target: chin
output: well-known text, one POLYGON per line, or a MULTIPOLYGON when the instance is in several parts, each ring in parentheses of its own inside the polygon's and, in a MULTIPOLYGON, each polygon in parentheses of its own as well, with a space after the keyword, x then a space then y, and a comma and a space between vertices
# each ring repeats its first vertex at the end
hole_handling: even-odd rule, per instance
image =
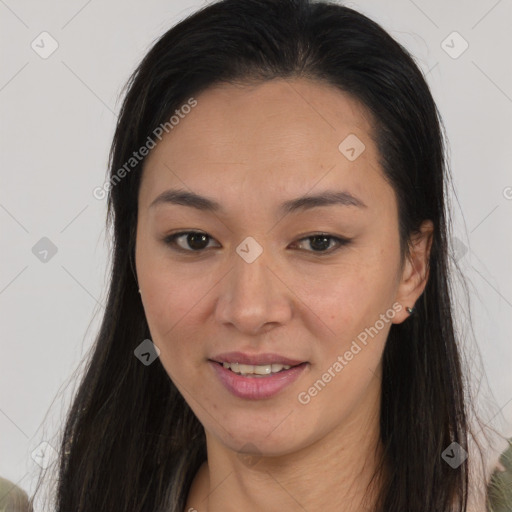
POLYGON ((297 439, 290 435, 291 431, 289 427, 281 428, 275 426, 282 422, 282 417, 271 426, 267 423, 259 424, 250 421, 246 422, 241 421, 237 422, 236 426, 231 423, 223 423, 223 428, 219 428, 218 424, 214 426, 214 435, 227 447, 236 452, 258 454, 261 456, 278 456, 287 454, 292 452, 307 444, 306 439, 297 439))

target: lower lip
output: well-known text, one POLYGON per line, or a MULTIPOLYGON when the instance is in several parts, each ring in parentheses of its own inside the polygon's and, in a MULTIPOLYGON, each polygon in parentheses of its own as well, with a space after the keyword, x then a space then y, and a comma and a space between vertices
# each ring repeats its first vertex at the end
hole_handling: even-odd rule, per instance
POLYGON ((216 362, 210 361, 209 362, 224 385, 231 393, 240 398, 254 400, 270 398, 299 378, 299 377, 305 370, 307 363, 303 363, 299 365, 272 375, 259 377, 249 376, 244 376, 235 373, 216 362))

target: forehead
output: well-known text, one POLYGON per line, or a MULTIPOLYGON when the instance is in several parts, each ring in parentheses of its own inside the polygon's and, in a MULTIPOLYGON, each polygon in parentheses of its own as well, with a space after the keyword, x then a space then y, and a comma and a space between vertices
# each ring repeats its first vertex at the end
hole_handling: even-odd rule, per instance
POLYGON ((320 181, 322 186, 341 185, 356 194, 371 193, 371 180, 383 182, 378 165, 378 157, 373 139, 372 119, 366 108, 348 94, 329 84, 305 79, 288 80, 280 79, 256 84, 219 84, 206 90, 196 97, 197 105, 180 118, 179 122, 148 155, 145 162, 139 198, 141 204, 147 205, 167 187, 176 186, 188 188, 199 194, 221 197, 227 186, 232 190, 243 185, 262 198, 270 198, 272 192, 281 195, 290 189, 290 197, 305 194, 311 186, 320 181), (354 160, 347 157, 345 140, 361 152, 354 160))

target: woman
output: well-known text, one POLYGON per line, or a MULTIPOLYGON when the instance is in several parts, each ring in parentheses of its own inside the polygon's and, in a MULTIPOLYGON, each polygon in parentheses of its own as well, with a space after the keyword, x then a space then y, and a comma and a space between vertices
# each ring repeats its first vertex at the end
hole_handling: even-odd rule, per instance
POLYGON ((240 510, 431 512, 483 510, 485 479, 478 451, 470 447, 469 409, 452 315, 445 189, 448 182, 440 117, 424 78, 408 52, 375 23, 355 11, 334 3, 299 0, 225 0, 213 3, 180 22, 159 39, 131 77, 112 145, 109 182, 96 193, 108 192, 108 220, 113 225, 114 253, 107 308, 88 367, 68 416, 62 442, 56 511, 217 511, 240 510))

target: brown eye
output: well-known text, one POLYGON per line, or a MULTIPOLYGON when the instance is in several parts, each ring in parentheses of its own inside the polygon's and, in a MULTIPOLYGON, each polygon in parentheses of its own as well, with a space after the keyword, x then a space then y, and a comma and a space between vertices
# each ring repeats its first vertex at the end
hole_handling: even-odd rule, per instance
POLYGON ((171 235, 165 238, 164 242, 177 250, 185 252, 202 252, 208 245, 208 241, 213 239, 205 233, 194 231, 183 231, 171 235), (185 247, 180 245, 182 243, 185 247))
POLYGON ((334 252, 338 248, 342 246, 346 245, 351 241, 348 239, 333 236, 328 234, 317 234, 302 238, 299 242, 309 241, 309 246, 313 250, 307 252, 325 253, 329 253, 334 252), (332 241, 334 241, 337 246, 335 245, 333 250, 329 250, 332 241))
MULTIPOLYGON (((182 231, 173 234, 165 238, 164 242, 175 250, 182 252, 195 253, 200 253, 205 251, 208 246, 208 241, 215 240, 206 233, 195 231, 182 231)), ((328 234, 320 233, 303 238, 298 241, 299 245, 305 241, 309 241, 309 247, 313 250, 306 251, 316 253, 319 255, 332 253, 342 246, 349 244, 351 240, 334 236, 328 234), (334 242, 334 246, 330 245, 334 242)))

